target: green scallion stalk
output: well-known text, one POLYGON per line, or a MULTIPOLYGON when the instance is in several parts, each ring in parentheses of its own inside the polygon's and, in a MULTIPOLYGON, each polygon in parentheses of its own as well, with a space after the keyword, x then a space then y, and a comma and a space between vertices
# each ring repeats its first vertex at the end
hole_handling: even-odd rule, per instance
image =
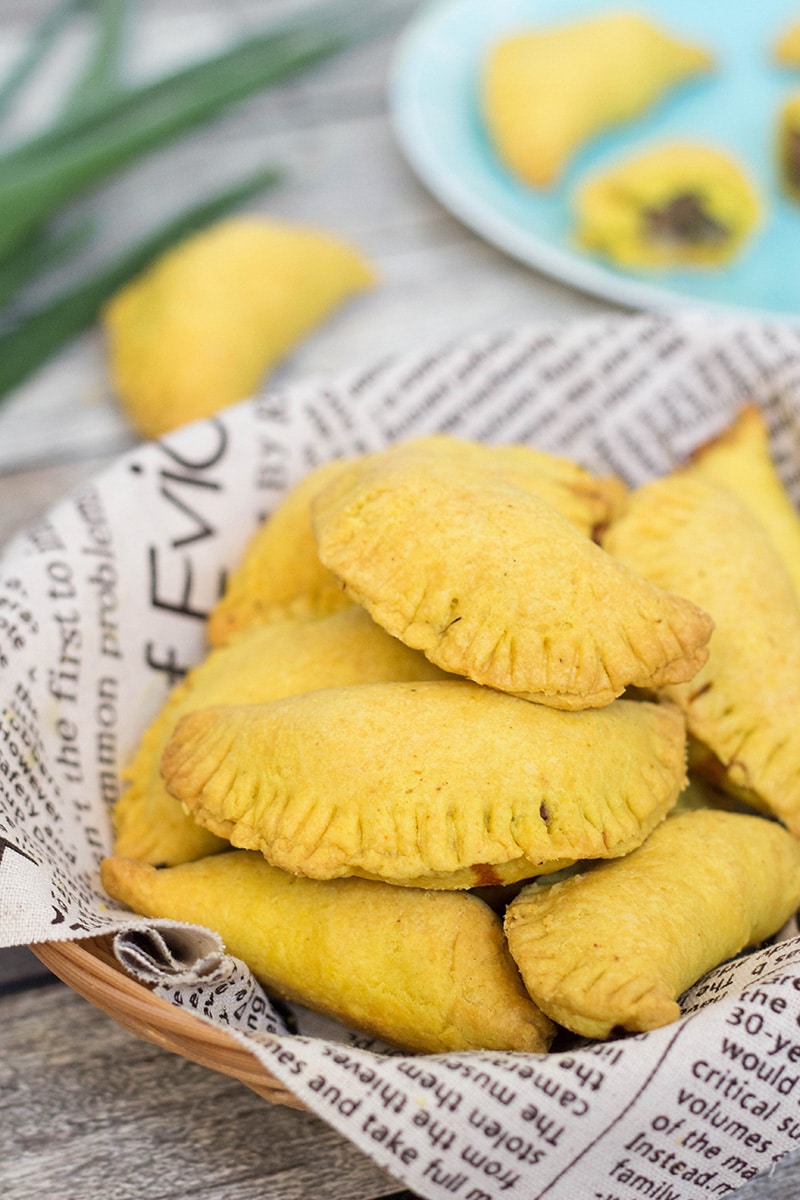
POLYGON ((108 104, 102 121, 87 114, 0 157, 0 259, 64 203, 82 194, 135 159, 222 112, 225 108, 314 64, 367 35, 374 24, 361 6, 349 0, 339 4, 328 4, 317 10, 317 20, 307 14, 279 31, 251 38, 219 55, 155 83, 129 89, 108 104))
POLYGON ((62 125, 85 112, 98 112, 122 91, 119 79, 120 62, 124 45, 130 14, 129 0, 90 0, 83 0, 84 7, 89 4, 96 18, 93 52, 83 73, 62 106, 57 125, 62 125))
POLYGON ((220 217, 248 199, 276 183, 279 177, 276 171, 267 169, 185 211, 155 233, 135 245, 89 280, 39 308, 12 316, 10 323, 0 334, 0 403, 10 391, 75 336, 91 326, 109 297, 173 244, 220 217))
POLYGON ((0 114, 8 109, 28 82, 46 56, 55 45, 64 27, 74 14, 81 0, 64 0, 44 17, 34 32, 25 51, 0 85, 0 114))
MULTIPOLYGON (((265 30, 253 32, 217 54, 144 84, 121 88, 114 97, 69 115, 65 120, 14 148, 1 159, 6 163, 48 150, 68 138, 84 134, 94 127, 101 127, 121 113, 161 99, 179 107, 187 95, 215 91, 243 69, 248 70, 266 58, 279 57, 283 46, 301 38, 320 47, 320 57, 355 44, 388 27, 407 10, 407 0, 374 0, 366 10, 362 0, 326 0, 305 12, 265 30)), ((243 94, 250 95, 253 86, 243 84, 248 90, 243 94)), ((240 93, 233 100, 244 98, 240 93)), ((288 74, 294 69, 288 64, 288 74)))
POLYGON ((88 242, 95 224, 90 218, 84 218, 60 233, 51 233, 48 229, 38 230, 27 239, 15 253, 0 262, 0 307, 5 308, 25 286, 46 270, 60 264, 80 249, 88 242))

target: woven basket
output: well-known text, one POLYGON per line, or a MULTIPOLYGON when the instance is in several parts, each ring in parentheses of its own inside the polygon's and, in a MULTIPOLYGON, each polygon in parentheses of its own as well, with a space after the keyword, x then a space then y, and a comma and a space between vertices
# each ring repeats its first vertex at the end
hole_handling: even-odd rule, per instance
POLYGON ((268 1072, 258 1059, 225 1031, 194 1015, 175 1007, 126 974, 113 955, 109 937, 97 937, 75 942, 48 942, 31 945, 30 949, 54 974, 76 992, 112 1017, 121 1026, 138 1037, 218 1072, 236 1078, 269 1102, 305 1110, 305 1105, 268 1072))

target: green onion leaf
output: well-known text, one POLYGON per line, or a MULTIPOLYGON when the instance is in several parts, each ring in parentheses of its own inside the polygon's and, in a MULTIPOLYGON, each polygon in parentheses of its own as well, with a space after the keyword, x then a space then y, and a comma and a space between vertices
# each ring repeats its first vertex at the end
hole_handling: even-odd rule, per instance
POLYGON ((59 38, 63 28, 76 11, 79 0, 64 0, 45 16, 33 34, 28 46, 23 54, 0 85, 0 113, 12 105, 18 94, 26 84, 59 38))
POLYGON ((68 229, 56 234, 46 229, 37 231, 21 245, 19 249, 0 263, 0 307, 5 307, 20 290, 46 269, 57 266, 80 249, 89 241, 95 223, 87 217, 73 223, 68 229))
POLYGON ((94 32, 94 47, 92 55, 82 75, 63 105, 56 128, 67 120, 84 111, 98 111, 121 90, 119 79, 120 61, 126 35, 130 13, 129 0, 83 0, 85 7, 89 6, 96 15, 97 27, 94 32))
MULTIPOLYGON (((0 157, 0 259, 67 201, 81 195, 130 162, 225 110, 228 106, 345 48, 374 30, 374 12, 365 16, 362 3, 345 0, 339 3, 329 3, 285 25, 276 32, 254 36, 214 57, 150 84, 127 89, 106 104, 102 119, 93 108, 0 157)), ((378 4, 378 20, 386 20, 387 6, 378 4)))

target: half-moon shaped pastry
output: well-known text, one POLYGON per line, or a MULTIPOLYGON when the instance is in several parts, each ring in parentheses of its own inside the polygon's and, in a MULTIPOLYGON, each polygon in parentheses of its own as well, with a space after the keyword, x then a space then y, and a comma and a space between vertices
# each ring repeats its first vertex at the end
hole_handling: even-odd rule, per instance
POLYGON ((212 415, 227 405, 254 394, 265 373, 349 296, 374 285, 373 268, 356 249, 323 230, 252 216, 241 216, 218 221, 172 246, 112 296, 101 315, 108 343, 110 373, 115 393, 132 424, 146 437, 154 438, 185 423, 212 415))
POLYGON ((311 692, 262 705, 216 707, 189 714, 179 722, 161 761, 166 788, 201 823, 238 847, 260 850, 269 861, 285 870, 324 879, 357 874, 402 884, 437 875, 445 877, 475 864, 507 864, 522 858, 535 865, 528 874, 558 869, 565 861, 622 854, 635 847, 670 810, 685 782, 684 723, 675 708, 623 700, 600 710, 566 714, 460 680, 411 683, 368 684, 311 692))
POLYGON ((686 78, 709 71, 712 60, 704 50, 688 42, 676 39, 643 17, 631 12, 596 16, 558 27, 520 32, 498 41, 487 57, 482 77, 482 106, 488 133, 502 161, 525 182, 540 187, 555 182, 578 149, 601 131, 639 115, 686 78))
POLYGON ((254 535, 247 547, 242 563, 229 575, 224 594, 209 616, 207 627, 208 639, 212 646, 224 644, 239 630, 274 619, 289 616, 301 617, 322 616, 351 604, 340 583, 319 561, 311 525, 311 501, 318 491, 348 468, 348 461, 337 460, 325 464, 311 472, 285 496, 281 503, 254 535))
MULTIPOLYGON (((392 446, 380 455, 361 460, 367 469, 412 455, 449 463, 451 468, 464 473, 479 472, 527 492, 548 503, 587 537, 594 537, 623 509, 628 489, 619 477, 594 475, 573 460, 547 452, 525 444, 509 444, 489 445, 445 435, 431 435, 392 446)), ((341 475, 341 487, 346 486, 341 475)))
POLYGON ((316 496, 313 521, 321 561, 342 579, 348 591, 390 633, 423 652, 441 668, 492 687, 559 708, 578 709, 608 704, 629 685, 645 686, 691 679, 705 659, 712 623, 693 603, 659 590, 610 557, 541 497, 474 463, 458 463, 426 446, 411 444, 375 459, 356 475, 343 475, 316 496))
POLYGON ((800 740, 797 735, 797 714, 800 710, 800 604, 787 572, 761 523, 732 490, 688 470, 646 485, 633 494, 623 515, 606 533, 605 547, 660 587, 673 587, 712 613, 715 624, 708 661, 692 682, 669 686, 664 690, 686 713, 687 726, 695 738, 709 748, 721 765, 721 777, 714 780, 758 809, 772 813, 800 835, 800 740))
POLYGON ((313 688, 389 679, 411 680, 445 677, 425 657, 388 636, 364 611, 352 606, 346 610, 315 621, 287 620, 241 632, 229 644, 214 651, 176 687, 142 739, 137 754, 123 776, 130 782, 114 809, 115 854, 158 864, 176 864, 226 849, 228 845, 192 820, 166 791, 159 770, 160 757, 180 716, 210 705, 228 703, 257 703, 313 688))
POLYGON ((578 189, 575 200, 577 241, 586 249, 595 251, 624 268, 667 269, 679 267, 713 267, 727 262, 737 253, 760 219, 761 205, 753 185, 738 163, 712 146, 680 141, 649 148, 589 178, 578 189))
POLYGON ((245 962, 268 991, 287 1000, 299 1002, 358 1029, 412 1051, 432 1053, 483 1048, 544 1053, 552 1037, 553 1027, 527 996, 507 950, 500 920, 485 904, 472 896, 399 889, 363 880, 319 881, 290 876, 266 863, 259 855, 238 851, 163 870, 129 860, 110 858, 101 863, 102 883, 110 895, 143 915, 205 925, 220 934, 229 953, 245 962))
POLYGON ((553 1020, 580 1035, 604 1039, 617 1027, 636 1032, 662 1027, 681 1016, 677 998, 704 973, 748 946, 756 945, 777 931, 800 903, 800 843, 778 825, 759 817, 701 809, 670 816, 641 847, 625 858, 599 865, 552 886, 529 884, 507 908, 505 926, 509 947, 533 999, 553 1020))
MULTIPOLYGON (((237 630, 278 617, 324 615, 351 603, 339 580, 320 563, 311 524, 311 503, 323 487, 338 477, 356 478, 373 459, 370 455, 351 460, 336 460, 317 468, 296 485, 251 540, 240 567, 231 574, 224 595, 209 617, 208 636, 212 646, 224 643, 237 630)), ((407 443, 464 464, 474 463, 547 500, 588 537, 604 527, 620 508, 627 490, 618 478, 596 478, 573 461, 522 445, 489 446, 439 434, 407 443)))
POLYGON ((800 517, 785 489, 771 457, 768 430, 761 411, 754 405, 747 405, 739 414, 727 430, 718 437, 700 447, 694 454, 686 472, 696 471, 734 491, 761 523, 791 578, 797 595, 800 600, 800 517))

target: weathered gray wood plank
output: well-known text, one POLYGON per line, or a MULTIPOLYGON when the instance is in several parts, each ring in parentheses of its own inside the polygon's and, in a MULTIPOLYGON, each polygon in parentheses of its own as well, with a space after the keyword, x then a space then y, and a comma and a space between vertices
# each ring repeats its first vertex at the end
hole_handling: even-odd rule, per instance
POLYGON ((302 1197, 331 1200, 363 1200, 396 1194, 403 1187, 314 1116, 264 1102, 244 1086, 131 1037, 106 1016, 59 983, 49 988, 0 998, 0 1194, 4 1200, 101 1200, 184 1200, 188 1197, 234 1197, 238 1200, 298 1200, 302 1197))

